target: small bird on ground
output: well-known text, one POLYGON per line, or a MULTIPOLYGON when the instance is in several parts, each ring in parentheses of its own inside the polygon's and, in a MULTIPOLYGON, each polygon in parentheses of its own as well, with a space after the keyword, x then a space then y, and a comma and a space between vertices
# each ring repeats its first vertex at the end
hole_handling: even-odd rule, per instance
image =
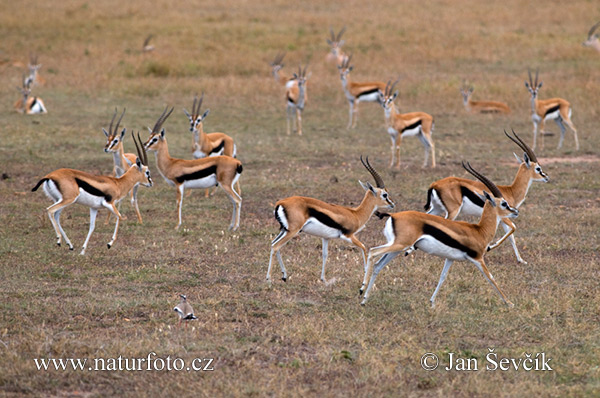
POLYGON ((186 321, 185 325, 187 326, 187 321, 199 319, 193 314, 193 309, 191 305, 187 301, 187 297, 182 294, 180 296, 181 300, 179 304, 174 307, 174 311, 178 313, 179 317, 178 327, 180 327, 181 321, 184 320, 186 321))

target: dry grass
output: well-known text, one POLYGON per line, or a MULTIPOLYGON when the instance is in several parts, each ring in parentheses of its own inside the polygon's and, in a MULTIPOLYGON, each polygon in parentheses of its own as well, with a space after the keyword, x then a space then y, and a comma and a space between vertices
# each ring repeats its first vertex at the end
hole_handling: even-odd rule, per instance
MULTIPOLYGON (((600 138, 596 135, 599 103, 598 54, 580 45, 599 8, 588 0, 538 5, 519 2, 413 2, 381 1, 367 5, 355 1, 320 2, 311 0, 298 3, 215 1, 195 5, 140 1, 4 2, 0 16, 0 107, 2 118, 0 202, 0 395, 12 396, 436 396, 597 396, 600 391, 599 345, 600 300, 597 295, 600 182, 597 176, 600 138), (400 209, 422 209, 428 184, 447 175, 465 175, 458 164, 465 158, 499 182, 508 183, 517 169, 509 161, 515 148, 501 133, 511 126, 530 140, 528 93, 523 85, 528 66, 541 68, 542 98, 561 96, 571 101, 582 149, 576 154, 570 135, 561 151, 555 149, 558 136, 548 137, 540 159, 552 182, 533 186, 519 218, 516 238, 528 265, 518 265, 508 244, 487 256, 487 263, 515 307, 508 311, 479 273, 469 264, 456 263, 432 310, 428 304, 444 261, 421 254, 384 269, 367 307, 360 307, 357 292, 362 276, 359 252, 341 241, 331 244, 328 276, 339 280, 328 288, 319 283, 320 241, 306 236, 295 240, 282 251, 291 280, 264 284, 270 242, 278 229, 271 212, 274 201, 296 193, 348 205, 358 203, 363 192, 355 180, 368 178, 357 157, 367 153, 382 173, 400 209), (146 130, 168 103, 177 109, 165 125, 172 155, 190 157, 190 137, 181 107, 190 107, 193 95, 204 90, 211 113, 204 128, 209 131, 227 131, 236 138, 244 166, 242 228, 234 235, 226 231, 231 207, 222 192, 207 201, 199 191, 184 200, 184 230, 175 233, 175 195, 151 165, 157 185, 139 193, 145 224, 138 225, 128 202, 121 207, 128 218, 113 249, 104 248, 113 227, 98 224, 85 257, 55 247, 52 229, 43 209, 50 204, 43 194, 28 192, 41 176, 60 166, 107 174, 112 160, 102 152, 104 127, 116 106, 129 109, 123 123, 130 130, 146 130), (393 174, 386 169, 390 149, 381 109, 372 104, 362 105, 357 130, 346 132, 347 108, 335 68, 324 63, 329 25, 337 29, 346 24, 346 49, 354 53, 356 79, 400 78, 402 109, 427 111, 436 117, 437 170, 421 169, 422 148, 418 140, 407 139, 402 148, 403 168, 393 174), (152 351, 163 357, 216 358, 214 373, 35 371, 33 358, 145 357, 152 351), (486 372, 424 371, 418 362, 425 352, 476 357, 483 364, 489 346, 511 358, 542 351, 552 358, 553 372, 486 372), (270 77, 267 63, 279 50, 287 50, 287 71, 310 58, 311 76, 304 137, 286 136, 282 91, 270 77), (45 100, 49 115, 26 117, 10 110, 28 52, 37 52, 47 84, 33 90, 45 100), (509 117, 467 115, 457 89, 465 77, 475 85, 478 97, 506 101, 514 111, 509 117), (174 307, 179 292, 186 292, 200 319, 185 331, 175 331, 174 307), (154 33, 155 52, 142 55, 140 46, 148 33, 154 33)), ((65 210, 62 224, 75 245, 81 245, 87 231, 88 211, 80 206, 65 210)), ((382 244, 382 222, 372 219, 360 236, 367 246, 382 244)))

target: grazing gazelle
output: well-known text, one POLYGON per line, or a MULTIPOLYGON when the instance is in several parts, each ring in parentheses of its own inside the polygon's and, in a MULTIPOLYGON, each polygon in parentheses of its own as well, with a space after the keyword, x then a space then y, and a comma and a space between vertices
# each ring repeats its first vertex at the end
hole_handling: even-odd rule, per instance
POLYGON ((338 65, 338 68, 343 89, 346 97, 349 103, 349 122, 347 128, 349 129, 355 127, 358 119, 358 106, 360 102, 380 102, 380 94, 386 87, 386 83, 378 81, 370 82, 364 82, 360 83, 349 80, 349 75, 353 68, 350 64, 353 55, 351 55, 344 59, 342 63, 338 65))
POLYGON ((341 48, 344 44, 344 40, 340 40, 347 27, 343 27, 336 36, 332 28, 330 28, 330 32, 331 38, 326 39, 327 44, 331 47, 331 51, 327 54, 326 60, 331 63, 335 63, 337 65, 341 65, 344 60, 345 60, 346 56, 342 51, 341 48))
POLYGON ((238 181, 243 169, 241 162, 234 158, 227 156, 216 156, 190 160, 174 158, 170 157, 164 129, 162 125, 172 112, 173 108, 169 111, 167 107, 150 131, 150 136, 144 144, 145 149, 155 152, 158 170, 168 184, 175 187, 177 192, 178 222, 175 229, 179 228, 182 222, 182 205, 185 189, 204 189, 216 186, 221 187, 233 204, 233 211, 231 223, 229 229, 237 230, 239 226, 242 198, 234 189, 234 184, 238 181))
POLYGON ((380 103, 384 109, 387 131, 390 136, 392 143, 391 149, 392 153, 390 167, 400 167, 400 146, 402 138, 412 136, 417 136, 423 144, 425 151, 423 167, 427 167, 429 155, 431 152, 431 167, 436 168, 435 152, 435 148, 432 136, 434 128, 434 121, 432 116, 423 112, 416 112, 400 114, 396 108, 394 101, 398 94, 398 91, 392 92, 397 81, 392 84, 389 80, 384 91, 379 93, 380 97, 380 103))
POLYGON ((179 315, 179 320, 177 326, 180 327, 182 320, 186 321, 185 326, 187 329, 187 323, 191 320, 196 320, 198 319, 194 314, 193 308, 187 301, 186 295, 180 294, 181 302, 176 306, 172 309, 179 315))
POLYGON ((469 88, 463 87, 459 89, 463 99, 463 103, 467 112, 492 113, 510 114, 510 109, 508 105, 502 102, 494 101, 474 101, 471 99, 474 89, 471 85, 469 88))
POLYGON ((533 149, 536 148, 538 125, 540 125, 541 139, 541 148, 544 149, 544 138, 545 132, 544 128, 546 120, 554 120, 561 130, 561 133, 557 149, 561 148, 562 146, 566 130, 564 123, 573 131, 575 140, 576 150, 579 150, 579 145, 577 131, 570 118, 572 110, 569 102, 561 98, 554 98, 543 100, 538 100, 538 92, 541 87, 543 82, 538 82, 539 70, 536 70, 535 83, 532 79, 531 70, 528 70, 529 82, 525 81, 525 85, 531 94, 531 101, 533 128, 533 149))
POLYGON ((47 208, 48 215, 56 233, 57 245, 61 246, 61 234, 71 251, 73 246, 60 224, 60 213, 68 206, 74 203, 78 203, 90 207, 90 226, 89 231, 80 254, 84 254, 91 235, 94 230, 96 216, 99 209, 106 208, 117 217, 114 232, 111 240, 107 245, 110 250, 116 239, 120 222, 122 218, 116 206, 137 183, 149 187, 153 184, 147 164, 147 158, 146 153, 143 149, 138 132, 137 141, 132 132, 138 155, 136 162, 121 177, 103 176, 93 175, 82 171, 71 169, 58 169, 48 174, 40 180, 31 191, 35 191, 42 185, 46 195, 56 203, 47 208))
POLYGON ((470 261, 480 270, 487 280, 496 290, 504 302, 510 307, 514 306, 499 288, 486 266, 483 258, 491 241, 495 234, 499 221, 504 218, 515 218, 519 213, 518 209, 510 206, 494 183, 473 169, 470 165, 463 162, 463 167, 485 184, 493 196, 484 191, 484 195, 486 200, 479 224, 471 224, 466 222, 449 220, 438 216, 412 211, 407 211, 391 214, 386 223, 383 233, 387 240, 386 244, 371 248, 368 254, 367 267, 365 274, 365 282, 373 258, 381 255, 374 268, 361 304, 365 304, 378 274, 387 264, 401 252, 409 253, 417 249, 445 259, 445 263, 437 286, 430 300, 433 307, 435 303, 435 298, 445 280, 451 265, 455 261, 470 261))
POLYGON ((14 107, 16 111, 20 113, 31 114, 43 114, 47 113, 47 110, 42 99, 34 96, 30 96, 31 92, 31 81, 29 81, 28 77, 23 77, 23 88, 16 87, 21 93, 23 97, 15 102, 14 107))
POLYGON ((591 47, 600 52, 600 40, 595 32, 600 25, 600 22, 598 22, 592 26, 589 31, 587 39, 581 44, 585 46, 591 47))
MULTIPOLYGON (((119 125, 127 109, 124 109, 113 130, 113 125, 117 112, 116 108, 110 123, 109 129, 107 132, 103 127, 102 130, 107 140, 103 151, 107 153, 112 153, 114 164, 112 176, 116 177, 120 177, 136 162, 136 155, 132 153, 125 153, 124 149, 123 140, 126 132, 126 128, 119 132, 119 125)), ((131 191, 131 203, 135 210, 139 224, 143 223, 141 214, 139 210, 137 199, 137 193, 139 188, 139 184, 135 184, 131 191)), ((111 214, 109 211, 105 223, 106 225, 109 221, 111 214)), ((120 212, 120 201, 118 207, 120 212)), ((126 219, 124 215, 122 219, 126 219)))
MULTIPOLYGON (((476 216, 480 217, 485 203, 483 193, 486 187, 482 182, 456 177, 447 177, 431 184, 428 191, 427 203, 425 207, 426 213, 445 217, 453 221, 460 214, 476 216)), ((534 152, 513 130, 514 138, 505 132, 508 138, 517 144, 524 152, 522 160, 515 154, 520 165, 515 177, 511 185, 498 185, 499 190, 508 203, 517 208, 523 203, 530 187, 532 182, 548 182, 549 178, 543 171, 534 152)), ((495 243, 489 247, 489 251, 495 248, 508 237, 519 263, 527 264, 521 257, 517 248, 513 234, 516 228, 512 221, 504 217, 501 221, 501 225, 505 232, 504 236, 495 243)))
POLYGON ((289 135, 291 131, 291 121, 296 113, 295 123, 297 128, 298 134, 302 136, 301 114, 305 106, 307 99, 306 87, 308 78, 311 76, 306 74, 308 64, 303 70, 300 65, 298 74, 294 73, 291 78, 286 76, 280 72, 284 65, 282 62, 286 53, 282 53, 277 55, 271 64, 273 76, 277 82, 285 86, 286 91, 285 94, 287 107, 286 110, 287 134, 289 135))
POLYGON ((353 244, 361 249, 363 256, 363 263, 366 268, 366 248, 355 235, 362 230, 371 216, 377 209, 390 210, 395 207, 381 177, 370 164, 367 156, 366 163, 361 156, 361 161, 366 169, 370 172, 376 183, 376 188, 369 183, 358 182, 366 191, 362 201, 358 207, 352 208, 331 204, 307 197, 294 196, 278 201, 275 206, 274 215, 280 225, 280 232, 272 242, 268 269, 266 278, 269 283, 273 256, 276 252, 283 276, 282 280, 287 282, 287 273, 279 250, 295 236, 301 232, 322 238, 322 264, 321 281, 329 285, 325 277, 325 268, 328 252, 328 243, 330 239, 340 238, 353 244))

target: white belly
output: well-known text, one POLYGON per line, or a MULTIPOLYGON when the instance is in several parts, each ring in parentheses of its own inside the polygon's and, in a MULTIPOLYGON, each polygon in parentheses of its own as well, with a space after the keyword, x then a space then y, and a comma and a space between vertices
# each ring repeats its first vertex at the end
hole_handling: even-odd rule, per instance
POLYGON ((104 197, 95 196, 88 193, 81 188, 78 189, 80 193, 75 202, 89 207, 91 208, 100 209, 104 207, 103 204, 106 203, 104 197))
POLYGON ((202 151, 198 150, 194 150, 193 153, 193 158, 196 159, 204 158, 206 155, 202 151))
POLYGON ((217 183, 216 175, 213 174, 213 175, 205 177, 201 179, 193 180, 189 180, 184 182, 184 188, 191 189, 198 189, 214 187, 217 183))
POLYGON ((338 230, 325 225, 314 218, 309 218, 306 222, 302 228, 302 232, 323 238, 332 239, 341 237, 341 231, 338 230))
POLYGON ((466 260, 466 254, 462 251, 455 249, 444 244, 440 242, 432 237, 428 235, 423 235, 417 242, 414 246, 421 250, 425 252, 439 257, 446 258, 453 260, 466 260))
POLYGON ((483 212, 483 208, 478 206, 472 202, 466 197, 463 197, 463 202, 461 207, 460 214, 464 215, 477 216, 481 216, 482 212, 483 212))
POLYGON ((560 116, 560 112, 558 109, 557 111, 547 114, 544 118, 545 122, 547 120, 552 120, 558 118, 560 116))
POLYGON ((361 95, 358 97, 359 101, 364 102, 375 102, 379 101, 379 92, 373 92, 373 93, 362 95, 361 95))
POLYGON ((388 127, 387 132, 392 136, 397 136, 398 132, 392 127, 388 127))
POLYGON ((421 130, 421 126, 420 125, 412 129, 404 130, 401 135, 401 137, 405 137, 414 136, 419 134, 421 130))

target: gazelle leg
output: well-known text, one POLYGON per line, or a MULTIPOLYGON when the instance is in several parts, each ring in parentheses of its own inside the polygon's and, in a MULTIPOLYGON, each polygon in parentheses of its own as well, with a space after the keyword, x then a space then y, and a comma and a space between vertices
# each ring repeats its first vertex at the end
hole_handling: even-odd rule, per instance
POLYGON ((422 129, 421 132, 418 136, 424 147, 424 160, 423 167, 427 167, 430 153, 431 149, 432 149, 431 144, 427 137, 424 135, 422 129))
POLYGON ((353 109, 354 107, 354 102, 355 101, 351 100, 349 102, 349 122, 347 128, 347 129, 351 129, 353 125, 353 121, 354 113, 353 109))
POLYGON ((297 108, 296 107, 297 125, 297 130, 299 135, 302 135, 302 123, 301 110, 297 108))
POLYGON ((57 245, 60 246, 61 244, 61 236, 64 238, 70 250, 73 250, 73 246, 70 240, 69 240, 60 223, 60 215, 63 209, 73 203, 76 200, 74 199, 68 202, 64 202, 64 198, 47 208, 48 215, 53 226, 57 237, 57 245))
POLYGON ((280 231, 279 235, 274 239, 272 243, 268 274, 267 275, 267 281, 270 281, 270 276, 271 262, 273 253, 276 253, 280 266, 283 275, 282 279, 285 283, 287 280, 287 275, 283 261, 281 257, 280 250, 283 246, 299 232, 299 228, 295 229, 286 231, 284 230, 280 231))
POLYGON ((137 217, 140 224, 143 224, 143 222, 141 214, 139 210, 137 199, 137 193, 139 188, 139 184, 136 184, 133 188, 131 192, 131 202, 136 212, 137 217))
POLYGON ((286 111, 287 133, 287 135, 290 135, 291 131, 291 125, 290 127, 292 115, 293 109, 288 104, 286 111))
POLYGON ((576 146, 576 150, 579 150, 579 144, 578 140, 577 131, 574 125, 570 119, 571 118, 563 118, 564 121, 574 133, 574 138, 576 146))
POLYGON ((233 204, 233 208, 232 219, 230 224, 229 229, 234 231, 238 229, 240 224, 240 217, 241 211, 242 199, 233 188, 233 182, 231 186, 223 185, 219 184, 225 192, 233 204))
POLYGON ((391 168, 395 165, 395 161, 396 147, 397 136, 391 134, 390 137, 392 142, 391 151, 391 157, 390 168, 391 168))
POLYGON ((178 219, 178 223, 174 229, 178 230, 182 222, 182 206, 184 190, 185 189, 183 184, 182 184, 177 187, 177 203, 178 219))
POLYGON ((328 255, 328 244, 329 240, 325 238, 322 238, 322 270, 320 280, 327 285, 331 283, 325 280, 325 267, 328 255))
POLYGON ((556 123, 560 129, 561 133, 560 134, 559 142, 557 148, 558 149, 560 149, 562 147, 566 130, 561 117, 560 116, 555 119, 554 119, 556 123))
POLYGON ((507 219, 506 220, 502 220, 501 225, 505 232, 505 236, 498 241, 498 242, 491 246, 490 246, 488 250, 491 250, 497 247, 504 240, 508 237, 510 243, 515 253, 518 262, 524 264, 528 263, 521 257, 515 241, 513 233, 516 229, 516 227, 513 222, 507 219))
MULTIPOLYGON (((361 305, 365 305, 367 301, 370 292, 374 284, 376 278, 380 271, 392 260, 401 252, 399 251, 389 251, 384 254, 378 261, 375 266, 368 285, 362 300, 361 305)), ((369 253, 369 258, 371 258, 371 253, 369 253)))
POLYGON ((532 149, 534 150, 536 149, 537 139, 538 123, 534 121, 533 122, 533 142, 532 149))
POLYGON ((88 234, 81 250, 80 255, 84 255, 90 238, 95 228, 95 222, 98 211, 98 210, 94 208, 90 208, 90 225, 89 229, 88 234))
POLYGON ((356 127, 358 116, 358 111, 359 99, 356 99, 353 108, 353 117, 352 128, 356 127))
POLYGON ((510 307, 514 307, 514 304, 510 301, 509 301, 501 290, 496 283, 492 275, 487 268, 482 258, 478 261, 474 259, 468 259, 473 262, 482 273, 489 283, 495 288, 497 292, 505 303, 510 307))
POLYGON ((453 263, 453 260, 447 259, 446 258, 444 265, 441 275, 436 288, 430 300, 432 308, 433 307, 435 307, 435 298, 444 282, 446 278, 450 268, 453 263))
POLYGON ((115 229, 111 240, 107 245, 108 249, 110 249, 116 240, 120 222, 122 218, 122 216, 113 202, 112 204, 105 204, 106 207, 114 213, 117 219, 116 218, 115 229))
POLYGON ((266 278, 267 282, 271 281, 270 277, 272 264, 272 260, 274 252, 273 246, 283 238, 285 237, 288 231, 283 228, 282 228, 276 238, 271 242, 272 248, 270 254, 269 265, 266 278))

